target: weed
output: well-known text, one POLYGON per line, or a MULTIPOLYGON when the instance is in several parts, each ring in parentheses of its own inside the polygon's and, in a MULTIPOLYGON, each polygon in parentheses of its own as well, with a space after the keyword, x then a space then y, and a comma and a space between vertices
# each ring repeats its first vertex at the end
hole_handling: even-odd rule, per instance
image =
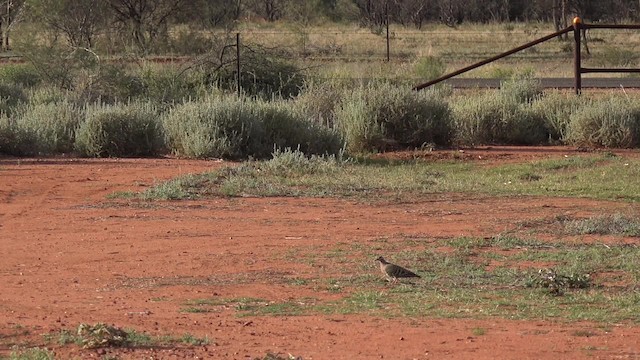
POLYGON ((565 275, 559 274, 553 269, 540 269, 538 275, 538 276, 531 279, 527 282, 527 286, 547 288, 551 294, 556 296, 563 295, 566 289, 583 289, 591 286, 591 280, 589 274, 573 274, 565 275))
POLYGON ((77 334, 79 341, 84 348, 113 347, 120 347, 125 346, 130 342, 129 336, 130 334, 125 331, 114 326, 107 325, 103 323, 98 323, 94 325, 82 324, 78 325, 77 334))
POLYGON ((8 360, 52 360, 56 357, 53 352, 45 348, 34 347, 36 348, 20 349, 14 348, 10 354, 8 360))
POLYGON ((640 223, 635 217, 627 216, 617 213, 616 214, 606 215, 601 215, 584 219, 574 220, 569 220, 565 221, 565 232, 569 234, 575 234, 579 235, 586 234, 611 235, 640 236, 640 223))
POLYGON ((193 346, 197 346, 208 345, 211 341, 207 338, 209 337, 199 338, 191 334, 186 333, 180 338, 180 342, 193 346))

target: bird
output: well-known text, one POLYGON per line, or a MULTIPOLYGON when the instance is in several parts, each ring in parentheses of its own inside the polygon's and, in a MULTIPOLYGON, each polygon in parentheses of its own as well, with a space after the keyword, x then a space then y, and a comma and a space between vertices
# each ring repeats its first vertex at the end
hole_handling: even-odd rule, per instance
POLYGON ((381 256, 376 259, 379 263, 380 269, 386 277, 388 281, 393 282, 397 282, 399 278, 414 278, 412 277, 420 278, 420 276, 409 270, 397 265, 388 262, 381 256))

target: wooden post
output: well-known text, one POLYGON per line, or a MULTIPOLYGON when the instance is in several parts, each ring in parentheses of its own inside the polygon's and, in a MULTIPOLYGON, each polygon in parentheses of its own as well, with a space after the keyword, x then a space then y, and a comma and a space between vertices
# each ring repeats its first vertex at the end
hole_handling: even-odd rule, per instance
POLYGON ((582 71, 581 64, 581 29, 582 21, 580 17, 576 17, 573 19, 574 37, 575 44, 574 51, 574 71, 575 89, 576 95, 581 95, 581 83, 582 85, 581 76, 582 71))

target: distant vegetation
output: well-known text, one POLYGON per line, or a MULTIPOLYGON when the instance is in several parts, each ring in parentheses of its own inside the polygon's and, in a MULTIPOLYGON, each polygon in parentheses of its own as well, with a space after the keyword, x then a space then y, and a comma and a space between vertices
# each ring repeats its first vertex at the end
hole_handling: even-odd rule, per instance
MULTIPOLYGON (((481 69, 474 76, 503 78, 502 90, 457 92, 443 86, 420 92, 409 90, 419 81, 437 77, 458 64, 486 56, 564 24, 575 13, 594 19, 633 18, 638 3, 627 1, 608 8, 596 2, 562 1, 564 13, 544 2, 474 1, 436 1, 429 8, 408 0, 390 2, 392 62, 384 62, 381 21, 385 19, 383 1, 348 1, 226 0, 210 1, 156 0, 151 7, 135 7, 136 1, 104 0, 76 1, 26 0, 0 5, 0 30, 4 55, 20 57, 18 63, 6 62, 0 68, 0 153, 21 156, 32 156, 68 153, 91 157, 175 155, 194 158, 269 158, 274 151, 297 149, 309 155, 355 154, 390 150, 495 144, 567 144, 589 147, 637 147, 640 142, 640 97, 633 94, 574 96, 555 91, 543 92, 535 78, 542 73, 564 74, 561 64, 569 66, 570 41, 551 41, 502 63, 481 69), (235 31, 241 34, 240 49, 236 47, 235 31), (237 49, 240 54, 241 73, 237 74, 237 49), (514 20, 547 22, 503 23, 514 20)), ((605 33, 591 40, 599 45, 584 60, 596 65, 635 66, 639 59, 631 52, 618 49, 620 42, 629 43, 628 36, 605 33)))

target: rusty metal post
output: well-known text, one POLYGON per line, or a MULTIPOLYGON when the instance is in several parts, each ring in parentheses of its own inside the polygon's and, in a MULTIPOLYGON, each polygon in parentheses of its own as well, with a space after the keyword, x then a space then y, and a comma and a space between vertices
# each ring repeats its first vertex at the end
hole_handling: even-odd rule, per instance
POLYGON ((575 86, 575 90, 577 96, 581 94, 582 81, 581 76, 582 72, 581 63, 581 35, 582 21, 580 17, 576 17, 573 19, 574 37, 575 44, 574 51, 574 68, 575 86))
POLYGON ((241 63, 240 52, 241 54, 240 47, 240 34, 239 31, 236 35, 236 54, 237 58, 236 62, 237 72, 237 94, 239 98, 241 95, 241 63))
POLYGON ((390 44, 389 23, 389 14, 388 5, 388 1, 389 0, 385 1, 385 13, 386 21, 385 19, 386 25, 386 52, 387 62, 390 62, 390 44))

